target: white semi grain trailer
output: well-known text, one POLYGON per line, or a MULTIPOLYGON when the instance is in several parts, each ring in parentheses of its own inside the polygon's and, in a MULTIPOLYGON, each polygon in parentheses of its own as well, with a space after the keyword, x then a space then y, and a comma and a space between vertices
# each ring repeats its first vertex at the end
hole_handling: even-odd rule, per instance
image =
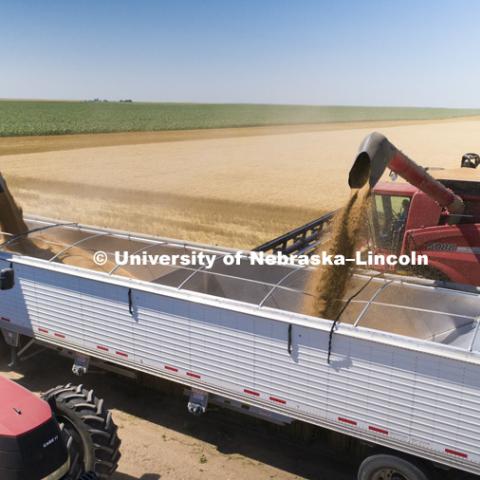
MULTIPOLYGON (((442 283, 390 275, 355 274, 339 322, 302 315, 310 269, 298 266, 253 266, 246 260, 237 266, 226 267, 220 259, 232 250, 47 220, 30 218, 28 238, 55 238, 57 255, 41 259, 16 253, 16 245, 24 238, 10 238, 0 253, 1 278, 0 305, 0 328, 14 355, 23 355, 33 343, 74 353, 74 372, 85 373, 90 362, 96 361, 127 370, 138 371, 185 385, 190 391, 188 407, 193 414, 206 411, 210 403, 249 407, 240 411, 282 423, 301 421, 344 434, 372 445, 372 453, 361 465, 358 476, 362 480, 400 479, 425 480, 434 468, 453 469, 480 475, 480 289, 461 290, 442 283), (65 255, 71 247, 92 253, 96 251, 162 254, 202 252, 216 254, 219 258, 212 269, 163 266, 128 266, 105 273, 59 263, 58 244, 65 255)), ((295 230, 294 243, 300 238, 309 240, 316 225, 309 225, 304 233, 295 230)), ((264 247, 273 251, 288 243, 286 238, 264 247)))

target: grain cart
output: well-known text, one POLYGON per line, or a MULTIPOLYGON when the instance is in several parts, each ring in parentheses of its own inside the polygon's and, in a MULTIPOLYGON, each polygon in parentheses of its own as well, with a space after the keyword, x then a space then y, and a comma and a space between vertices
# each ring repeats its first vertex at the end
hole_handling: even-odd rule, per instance
MULTIPOLYGON (((12 288, 0 292, 0 327, 14 359, 38 344, 72 357, 74 373, 86 374, 93 363, 131 375, 140 372, 181 384, 188 390, 187 408, 198 416, 215 404, 283 425, 302 423, 314 425, 369 448, 357 474, 361 480, 393 479, 426 480, 435 472, 458 471, 480 474, 480 290, 476 287, 396 275, 385 272, 356 271, 344 296, 342 314, 336 321, 305 315, 304 306, 314 293, 309 285, 313 269, 295 264, 256 265, 251 263, 252 253, 59 221, 27 217, 28 232, 10 237, 0 256, 3 273, 16 279, 12 288), (112 264, 115 250, 135 255, 215 255, 212 268, 160 264, 115 266, 105 273, 59 262, 59 253, 39 258, 22 254, 21 240, 54 239, 56 252, 66 255, 69 250, 103 254, 112 264), (241 258, 239 264, 229 265, 233 255, 241 258)), ((305 248, 301 231, 283 239, 284 244, 305 248)), ((304 236, 308 239, 322 228, 316 224, 304 236)), ((266 250, 280 247, 268 243, 266 250)))

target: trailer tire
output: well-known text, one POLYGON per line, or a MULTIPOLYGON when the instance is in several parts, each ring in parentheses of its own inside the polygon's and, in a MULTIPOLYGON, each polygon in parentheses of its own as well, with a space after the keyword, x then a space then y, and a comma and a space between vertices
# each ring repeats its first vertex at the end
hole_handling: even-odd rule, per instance
POLYGON ((67 478, 77 480, 86 472, 93 472, 100 479, 107 479, 114 473, 118 466, 120 441, 117 434, 117 428, 112 419, 111 413, 105 409, 103 400, 96 397, 93 390, 87 390, 81 385, 76 386, 69 384, 62 386, 58 386, 46 392, 42 397, 50 404, 59 424, 66 434, 67 444, 70 454, 71 467, 67 478))
POLYGON ((378 454, 367 457, 360 466, 358 471, 357 480, 428 480, 428 476, 422 468, 416 464, 404 458, 387 454, 378 454))

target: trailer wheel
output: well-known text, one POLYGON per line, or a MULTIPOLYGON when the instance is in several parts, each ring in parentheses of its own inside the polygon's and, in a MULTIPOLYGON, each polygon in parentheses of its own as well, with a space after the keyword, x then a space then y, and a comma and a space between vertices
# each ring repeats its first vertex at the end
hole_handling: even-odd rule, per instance
POLYGON ((366 458, 359 467, 357 479, 360 480, 428 480, 426 473, 417 465, 406 459, 392 455, 386 454, 377 454, 366 458))
POLYGON ((51 405, 58 422, 65 433, 70 454, 71 465, 68 478, 74 480, 79 479, 84 472, 94 472, 99 479, 107 479, 115 472, 120 456, 119 450, 120 442, 117 433, 117 428, 112 420, 111 413, 104 408, 103 400, 96 397, 93 390, 87 390, 81 385, 68 385, 56 387, 46 392, 42 397, 51 405))

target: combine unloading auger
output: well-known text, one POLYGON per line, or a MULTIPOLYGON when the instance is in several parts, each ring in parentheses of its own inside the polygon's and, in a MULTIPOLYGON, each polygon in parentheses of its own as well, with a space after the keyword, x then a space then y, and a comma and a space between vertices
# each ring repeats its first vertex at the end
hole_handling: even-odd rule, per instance
POLYGON ((348 181, 350 188, 355 189, 362 188, 368 181, 372 189, 377 184, 384 172, 388 168, 436 201, 442 207, 446 207, 451 214, 461 214, 464 210, 464 204, 461 198, 432 177, 427 171, 418 165, 399 150, 382 134, 375 132, 365 138, 361 145, 360 150, 349 173, 348 181))

